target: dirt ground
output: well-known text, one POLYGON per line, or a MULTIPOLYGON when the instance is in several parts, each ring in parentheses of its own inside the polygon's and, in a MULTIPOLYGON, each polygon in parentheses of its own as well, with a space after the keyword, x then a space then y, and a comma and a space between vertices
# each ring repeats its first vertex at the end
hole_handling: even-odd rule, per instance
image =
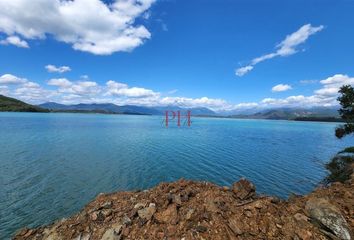
POLYGON ((199 239, 339 239, 352 239, 354 224, 354 176, 349 180, 344 183, 334 183, 330 186, 319 188, 305 196, 292 196, 286 201, 273 197, 257 195, 253 184, 244 179, 237 182, 231 187, 222 187, 206 182, 199 182, 182 180, 170 183, 162 183, 151 189, 138 192, 119 192, 111 194, 102 194, 86 206, 82 211, 68 219, 64 219, 53 224, 35 229, 21 229, 13 239, 66 239, 82 239, 176 239, 180 240, 199 239))

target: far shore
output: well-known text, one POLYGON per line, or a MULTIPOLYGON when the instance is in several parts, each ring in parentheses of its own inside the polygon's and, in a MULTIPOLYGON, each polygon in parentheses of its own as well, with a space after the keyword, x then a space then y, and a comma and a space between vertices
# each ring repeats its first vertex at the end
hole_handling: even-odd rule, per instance
MULTIPOLYGON (((281 119, 257 118, 253 118, 245 116, 245 117, 240 116, 240 117, 229 116, 209 115, 192 115, 194 114, 190 115, 193 117, 202 118, 220 118, 224 119, 253 120, 265 120, 280 121, 278 120, 285 121, 291 121, 312 122, 325 122, 342 123, 343 121, 342 119, 333 117, 301 117, 293 119, 281 119)), ((32 113, 65 113, 86 114, 93 114, 114 115, 127 115, 154 116, 165 116, 163 115, 158 115, 139 113, 117 113, 113 112, 97 111, 81 111, 77 110, 69 111, 71 110, 61 111, 57 111, 50 110, 41 112, 21 111, 0 111, 1 112, 5 112, 12 113, 16 112, 25 113, 27 112, 32 113)))

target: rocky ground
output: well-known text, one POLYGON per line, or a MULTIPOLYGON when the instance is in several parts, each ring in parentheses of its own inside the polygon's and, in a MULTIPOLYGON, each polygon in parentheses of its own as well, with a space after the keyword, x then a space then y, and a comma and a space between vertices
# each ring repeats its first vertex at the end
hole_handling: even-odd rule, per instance
POLYGON ((121 192, 110 194, 102 194, 86 206, 82 211, 68 219, 64 219, 51 225, 34 229, 22 229, 13 239, 46 239, 50 240, 63 239, 75 239, 79 240, 100 239, 106 240, 121 239, 219 239, 347 239, 353 238, 354 220, 354 173, 344 184, 337 182, 328 187, 318 188, 310 194, 305 196, 292 196, 286 201, 273 197, 257 195, 253 184, 243 178, 231 187, 222 187, 206 182, 198 182, 183 180, 171 183, 162 183, 156 187, 148 190, 137 192, 121 192))

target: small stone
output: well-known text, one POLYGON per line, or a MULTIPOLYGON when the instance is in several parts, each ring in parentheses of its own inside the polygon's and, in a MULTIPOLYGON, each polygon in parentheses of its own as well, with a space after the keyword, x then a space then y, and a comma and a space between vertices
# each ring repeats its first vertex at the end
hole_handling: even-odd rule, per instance
POLYGON ((230 187, 226 186, 224 186, 222 187, 223 191, 229 191, 230 189, 230 187))
POLYGON ((303 229, 298 229, 300 230, 296 230, 295 232, 298 237, 302 240, 308 240, 312 239, 312 233, 310 231, 303 229))
POLYGON ((121 232, 123 226, 121 225, 123 224, 116 223, 111 225, 113 226, 111 227, 117 235, 118 234, 121 232))
POLYGON ((164 232, 158 232, 157 235, 158 239, 163 239, 165 235, 164 232))
POLYGON ((186 218, 185 216, 186 220, 187 220, 191 219, 194 212, 194 208, 193 210, 192 208, 188 210, 186 214, 186 218))
POLYGON ((203 233, 207 231, 207 227, 200 225, 199 224, 196 228, 196 231, 203 233))
POLYGON ((108 202, 104 202, 100 207, 100 209, 108 209, 112 207, 113 205, 111 201, 106 201, 108 202))
POLYGON ((30 236, 30 234, 31 236, 34 231, 33 229, 29 229, 24 236, 26 238, 30 236))
POLYGON ((214 213, 220 212, 220 211, 217 206, 214 202, 214 200, 212 199, 208 199, 206 200, 206 204, 205 206, 207 211, 214 213))
POLYGON ((228 224, 229 226, 236 236, 239 235, 243 234, 242 227, 241 223, 235 219, 229 219, 229 224, 228 224))
POLYGON ((83 235, 82 233, 80 240, 89 240, 91 236, 91 234, 89 233, 84 233, 83 235))
POLYGON ((175 234, 177 229, 175 225, 168 225, 167 228, 167 235, 171 237, 172 236, 175 234))
POLYGON ((122 235, 126 237, 127 236, 129 235, 130 231, 130 229, 129 228, 125 228, 122 233, 122 235))
POLYGON ((165 210, 161 212, 158 212, 155 216, 156 220, 159 222, 163 223, 176 224, 178 221, 178 216, 177 209, 175 204, 171 205, 165 210))
POLYGON ((154 203, 150 203, 148 207, 138 210, 138 214, 140 218, 148 220, 150 220, 155 213, 156 211, 156 205, 154 203))
POLYGON ((296 213, 294 216, 295 219, 300 222, 303 221, 308 221, 308 217, 300 213, 296 213))
POLYGON ((276 204, 280 203, 280 199, 276 197, 272 197, 270 201, 272 202, 270 203, 276 204))
POLYGON ((112 210, 110 209, 105 209, 101 211, 102 214, 105 218, 111 215, 112 214, 112 210))
POLYGON ((181 205, 182 203, 182 202, 181 198, 179 194, 174 194, 173 197, 173 202, 177 204, 177 205, 181 205))
POLYGON ((247 211, 246 209, 245 214, 248 218, 252 217, 252 212, 248 210, 247 211))
POLYGON ((114 229, 110 228, 111 229, 106 230, 101 239, 102 240, 119 240, 120 238, 120 236, 115 233, 114 229))
POLYGON ((249 181, 243 178, 242 179, 232 185, 232 190, 237 198, 244 200, 253 197, 255 194, 256 187, 249 181))
POLYGON ((98 217, 98 212, 93 212, 90 216, 90 217, 92 221, 96 221, 98 217))
POLYGON ((124 215, 126 216, 123 216, 122 223, 126 225, 130 225, 132 221, 131 220, 128 216, 124 215))
POLYGON ((181 201, 183 202, 187 202, 189 199, 189 197, 187 193, 183 194, 181 196, 181 201))

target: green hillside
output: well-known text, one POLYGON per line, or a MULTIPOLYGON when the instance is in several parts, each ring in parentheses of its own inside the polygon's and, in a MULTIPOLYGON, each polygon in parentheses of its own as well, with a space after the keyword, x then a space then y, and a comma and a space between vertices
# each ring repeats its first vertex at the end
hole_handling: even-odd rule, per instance
POLYGON ((1 95, 0 96, 0 112, 8 111, 11 112, 48 112, 48 110, 22 102, 22 101, 12 98, 1 95))

